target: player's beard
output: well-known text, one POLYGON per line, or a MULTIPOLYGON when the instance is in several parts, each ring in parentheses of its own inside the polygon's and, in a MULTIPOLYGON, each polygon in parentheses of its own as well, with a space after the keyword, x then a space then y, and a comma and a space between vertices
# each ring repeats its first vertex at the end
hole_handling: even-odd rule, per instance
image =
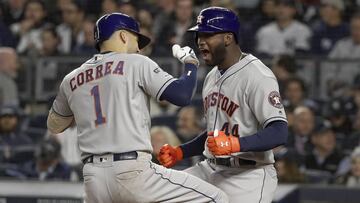
POLYGON ((227 52, 224 43, 219 43, 215 48, 214 46, 213 52, 211 54, 212 60, 210 60, 207 64, 207 65, 212 66, 214 66, 222 64, 225 59, 226 54, 227 52))

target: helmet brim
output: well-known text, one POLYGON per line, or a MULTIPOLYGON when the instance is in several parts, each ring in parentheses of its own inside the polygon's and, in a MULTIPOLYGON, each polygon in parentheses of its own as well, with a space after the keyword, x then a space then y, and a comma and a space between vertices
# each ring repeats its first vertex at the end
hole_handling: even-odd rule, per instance
POLYGON ((138 43, 139 49, 142 49, 148 45, 151 41, 152 40, 148 37, 139 33, 137 33, 138 37, 138 43))

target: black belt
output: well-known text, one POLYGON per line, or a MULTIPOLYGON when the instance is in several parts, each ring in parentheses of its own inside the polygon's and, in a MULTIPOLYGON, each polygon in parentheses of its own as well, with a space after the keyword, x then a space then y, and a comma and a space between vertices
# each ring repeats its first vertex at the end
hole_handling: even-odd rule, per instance
MULTIPOLYGON (((113 156, 113 161, 128 160, 133 160, 137 159, 138 155, 139 154, 135 151, 131 151, 131 152, 120 153, 116 153, 112 154, 113 156)), ((84 164, 89 163, 93 163, 93 159, 94 155, 92 155, 88 157, 83 160, 83 162, 84 164)), ((100 158, 100 162, 101 160, 103 158, 100 158)))
POLYGON ((233 157, 229 158, 209 158, 208 161, 213 164, 218 165, 220 165, 230 167, 248 166, 254 166, 256 165, 256 161, 251 160, 241 159, 236 157, 233 157))

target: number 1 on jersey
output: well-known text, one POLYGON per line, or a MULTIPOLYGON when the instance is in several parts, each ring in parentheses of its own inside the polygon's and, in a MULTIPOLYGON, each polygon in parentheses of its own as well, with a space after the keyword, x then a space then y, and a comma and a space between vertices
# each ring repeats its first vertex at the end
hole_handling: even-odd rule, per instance
POLYGON ((91 95, 93 96, 94 100, 95 109, 96 117, 95 123, 96 127, 106 122, 106 118, 103 116, 101 106, 100 99, 99 88, 98 84, 91 89, 91 95))

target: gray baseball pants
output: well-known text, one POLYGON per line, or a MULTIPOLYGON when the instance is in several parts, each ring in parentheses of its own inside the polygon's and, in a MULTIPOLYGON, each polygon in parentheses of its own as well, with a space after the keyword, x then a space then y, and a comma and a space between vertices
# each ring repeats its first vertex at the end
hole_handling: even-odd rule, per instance
POLYGON ((94 156, 93 163, 89 163, 85 164, 83 169, 85 192, 85 203, 125 203, 168 202, 179 202, 183 203, 187 202, 196 203, 214 202, 219 203, 225 203, 229 202, 227 195, 223 191, 212 185, 198 178, 187 173, 166 168, 151 162, 151 155, 143 152, 138 152, 138 158, 135 160, 127 160, 113 161, 113 154, 94 156))

